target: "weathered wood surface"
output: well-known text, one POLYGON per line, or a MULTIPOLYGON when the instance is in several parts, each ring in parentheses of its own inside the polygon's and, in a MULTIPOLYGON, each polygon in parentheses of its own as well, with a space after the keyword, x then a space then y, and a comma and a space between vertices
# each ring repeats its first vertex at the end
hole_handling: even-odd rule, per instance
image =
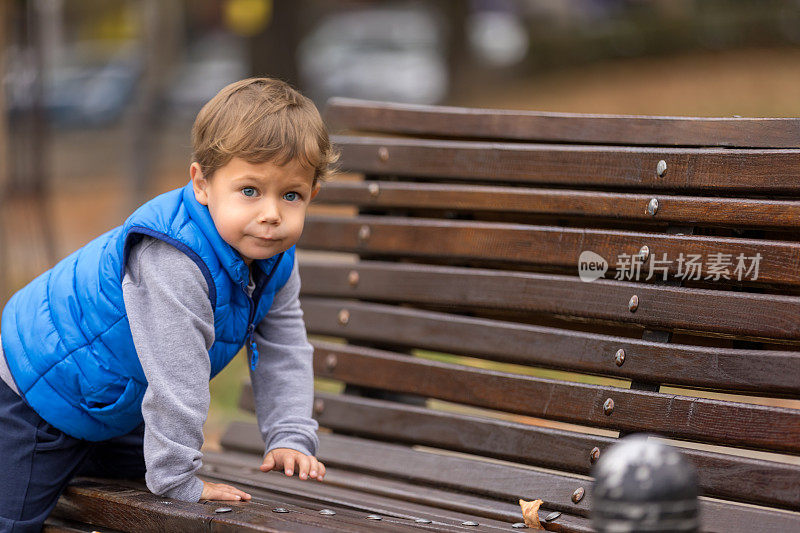
MULTIPOLYGON (((426 349, 502 362, 544 367, 631 379, 641 379, 660 383, 800 397, 800 352, 790 351, 725 348, 656 343, 643 340, 481 318, 375 303, 346 300, 343 293, 341 300, 304 296, 302 304, 308 331, 315 334, 343 337, 359 342, 370 342, 413 349, 426 349), (621 367, 615 363, 616 354, 622 348, 625 358, 621 367), (342 323, 340 317, 343 311, 347 312, 348 322, 342 323)), ((602 308, 602 304, 588 295, 585 300, 576 298, 577 304, 602 308)), ((760 315, 767 319, 775 317, 760 315)))
MULTIPOLYGON (((514 502, 519 498, 531 495, 541 499, 547 504, 547 508, 586 517, 590 508, 591 494, 576 504, 571 499, 572 492, 580 486, 586 486, 587 479, 578 476, 562 475, 517 466, 476 461, 471 459, 424 451, 413 450, 409 447, 332 434, 320 434, 320 448, 317 456, 327 466, 386 476, 425 486, 454 491, 468 492, 490 498, 514 502)), ((246 426, 236 424, 222 438, 223 447, 251 453, 263 444, 261 438, 253 433, 252 426, 245 432, 246 426)))
POLYGON ((400 182, 371 180, 359 182, 332 182, 324 185, 314 203, 344 204, 374 209, 384 208, 436 209, 466 213, 499 212, 510 214, 530 214, 611 219, 629 222, 662 222, 724 226, 729 227, 761 227, 796 228, 800 215, 800 202, 793 200, 773 200, 742 198, 697 197, 662 194, 645 194, 559 189, 430 183, 400 182), (652 199, 658 200, 657 208, 652 215, 647 208, 652 199))
MULTIPOLYGON (((800 454, 800 414, 799 410, 659 393, 659 383, 798 398, 800 389, 796 288, 800 283, 800 246, 794 234, 800 202, 763 196, 796 195, 800 184, 800 145, 800 121, 587 116, 410 106, 337 100, 327 109, 330 121, 355 133, 335 138, 345 169, 366 174, 367 181, 333 184, 318 201, 353 205, 362 211, 354 218, 311 216, 301 245, 309 249, 354 253, 363 259, 357 263, 333 265, 311 261, 303 264, 303 304, 310 332, 347 339, 351 345, 316 342, 315 374, 357 386, 446 400, 466 405, 620 431, 650 431, 680 439, 793 454, 800 454), (424 349, 498 361, 632 379, 631 389, 551 380, 428 361, 401 352, 424 349), (655 284, 608 280, 583 283, 574 275, 581 251, 592 250, 614 264, 620 256, 636 256, 645 244, 651 254, 641 267, 644 280, 653 261, 670 258, 668 282, 655 284), (679 287, 676 259, 681 256, 759 257, 758 276, 711 276, 705 263, 699 287, 679 287), (703 226, 694 236, 689 229, 661 232, 666 225, 703 226), (763 349, 753 341, 784 343, 787 350, 763 349), (671 344, 673 332, 700 345, 671 344), (618 348, 627 356, 620 367, 614 361, 618 348), (646 329, 642 339, 632 338, 636 326, 646 329), (634 313, 627 305, 633 294, 639 299, 634 313), (657 212, 646 211, 652 198, 659 201, 657 212)), ((474 492, 493 498, 518 493, 516 477, 481 463, 471 481, 416 470, 418 455, 379 441, 427 446, 557 470, 529 475, 540 483, 549 473, 569 482, 590 472, 592 448, 604 451, 615 439, 440 412, 394 402, 318 394, 314 410, 320 423, 340 434, 325 437, 330 464, 426 486, 474 492), (379 456, 394 458, 381 465, 379 456)), ((779 462, 692 449, 684 452, 699 469, 701 491, 708 496, 786 509, 766 510, 715 501, 703 501, 705 530, 798 530, 800 497, 799 467, 790 456, 779 462)), ((547 495, 549 506, 584 517, 587 510, 556 495, 547 495)))
MULTIPOLYGON (((387 519, 410 521, 421 518, 431 520, 432 524, 421 524, 421 528, 448 531, 460 528, 462 521, 477 521, 482 527, 507 530, 511 524, 522 521, 521 509, 515 500, 501 501, 424 486, 411 484, 384 476, 377 476, 334 467, 328 468, 324 483, 304 481, 276 473, 265 474, 257 469, 259 462, 256 455, 237 452, 233 440, 231 448, 226 448, 224 453, 210 453, 205 458, 202 475, 206 478, 269 491, 276 496, 284 494, 300 498, 306 498, 317 506, 324 505, 333 508, 347 508, 364 516, 368 513, 377 514, 387 519)), ((556 525, 563 527, 570 524, 569 530, 588 530, 585 519, 565 515, 565 520, 558 520, 556 525)), ((250 445, 246 442, 241 441, 246 448, 250 445)), ((543 509, 544 514, 549 513, 549 509, 543 509)))
POLYGON ((611 320, 639 324, 652 327, 711 331, 739 336, 773 337, 779 339, 800 339, 800 326, 796 318, 800 311, 800 297, 704 289, 662 286, 626 281, 599 279, 589 283, 583 282, 576 276, 404 263, 394 263, 387 261, 364 261, 348 263, 307 259, 299 266, 304 279, 302 290, 304 295, 337 298, 355 298, 397 303, 436 304, 469 310, 477 308, 540 313, 611 320), (630 311, 628 304, 632 295, 637 295, 639 303, 634 313, 630 311), (358 276, 357 282, 352 283, 352 276, 358 276))
MULTIPOLYGON (((597 447, 601 455, 616 439, 511 422, 438 411, 367 398, 318 393, 316 417, 321 425, 340 433, 357 435, 392 442, 423 445, 586 475, 591 473, 593 448, 597 447)), ((756 504, 773 505, 800 511, 800 465, 775 462, 704 451, 680 448, 681 452, 697 467, 701 491, 704 495, 756 504)))
MULTIPOLYGON (((644 245, 648 246, 650 254, 641 279, 646 279, 650 262, 657 258, 672 277, 678 274, 678 258, 698 254, 703 265, 717 257, 729 263, 728 278, 735 280, 796 285, 800 284, 800 243, 789 241, 773 241, 738 238, 694 236, 519 224, 378 216, 339 217, 316 215, 308 218, 299 246, 308 249, 382 255, 399 258, 434 258, 452 261, 483 261, 497 264, 502 262, 523 265, 553 266, 577 270, 581 253, 588 250, 600 255, 614 268, 624 253, 630 263, 644 245), (757 262, 759 272, 748 273, 748 267, 757 262), (741 269, 737 271, 741 259, 741 269)), ((725 279, 702 268, 700 274, 703 279, 725 279)))
POLYGON ((370 101, 346 98, 331 98, 325 109, 325 118, 333 128, 428 136, 503 139, 507 140, 640 145, 683 146, 778 147, 800 147, 800 118, 707 118, 585 114, 431 106, 370 101))
MULTIPOLYGON (((391 402, 348 395, 317 393, 314 414, 320 425, 339 433, 392 442, 428 446, 586 475, 591 474, 593 448, 598 448, 600 455, 615 442, 614 438, 487 418, 433 410, 391 402)), ((800 465, 736 456, 737 450, 729 449, 725 454, 680 447, 681 453, 691 460, 698 470, 700 488, 703 495, 743 502, 800 510, 800 465)), ((246 410, 254 412, 252 389, 248 383, 242 394, 239 405, 246 410)), ((231 433, 242 431, 235 422, 230 428, 231 433)))
POLYGON ((500 411, 628 432, 646 431, 676 438, 798 454, 800 450, 800 410, 739 403, 554 380, 507 373, 427 360, 381 350, 315 341, 314 370, 317 376, 354 384, 425 396, 500 411), (604 406, 609 398, 614 403, 613 413, 605 413, 604 406))
MULTIPOLYGON (((340 532, 363 533, 375 531, 402 532, 424 530, 442 532, 465 528, 451 519, 439 515, 437 523, 417 524, 410 517, 388 507, 376 508, 369 494, 361 494, 360 508, 347 501, 336 501, 322 494, 317 499, 306 491, 272 491, 267 475, 258 471, 259 457, 252 456, 251 475, 243 474, 242 464, 222 478, 213 466, 207 475, 200 474, 210 481, 233 483, 251 493, 253 500, 246 502, 208 501, 189 503, 156 497, 144 487, 90 478, 79 478, 68 488, 54 512, 55 517, 112 527, 125 532, 160 531, 195 531, 312 532, 340 532), (379 521, 367 520, 366 516, 380 511, 383 518, 379 521), (329 516, 318 514, 324 507, 336 511, 335 515, 329 516), (232 512, 216 513, 215 510, 222 507, 232 508, 232 512), (289 513, 276 513, 271 510, 281 507, 287 509, 289 513)), ((483 519, 485 529, 498 531, 509 526, 490 519, 483 519)), ((274 479, 281 475, 268 475, 274 479)), ((474 518, 468 515, 464 520, 474 518)))
MULTIPOLYGON (((510 464, 495 464, 462 457, 456 457, 430 451, 414 450, 403 446, 332 434, 320 434, 319 458, 334 468, 357 471, 380 478, 388 478, 407 483, 411 493, 416 486, 431 487, 469 493, 502 501, 516 502, 518 498, 530 499, 539 498, 544 499, 548 509, 553 508, 574 516, 585 517, 590 507, 591 483, 589 479, 549 473, 510 464), (578 504, 571 501, 571 494, 577 486, 583 486, 587 494, 578 504)), ((795 531, 800 525, 800 514, 791 512, 752 507, 703 499, 701 506, 703 531, 750 532, 757 523, 759 531, 776 532, 795 531)), ((263 449, 263 443, 256 425, 237 425, 228 430, 222 440, 224 448, 259 455, 263 449)))
POLYGON ((75 521, 56 518, 50 515, 43 525, 41 533, 120 533, 119 530, 97 526, 75 521))
POLYGON ((127 532, 204 530, 211 531, 292 532, 341 531, 312 516, 300 520, 295 516, 267 512, 245 502, 225 502, 189 503, 157 497, 148 491, 146 487, 90 478, 81 478, 75 480, 64 492, 54 512, 54 516, 116 529, 127 532), (221 514, 215 513, 215 508, 234 507, 235 512, 221 514))
POLYGON ((800 172, 800 150, 781 149, 660 148, 516 143, 345 136, 333 136, 332 140, 342 152, 341 163, 343 168, 355 172, 433 179, 452 179, 499 184, 556 184, 574 187, 624 187, 632 192, 646 190, 670 190, 736 193, 784 194, 797 193, 800 185, 796 177, 800 172), (657 164, 663 160, 668 168, 662 176, 657 173, 657 164))

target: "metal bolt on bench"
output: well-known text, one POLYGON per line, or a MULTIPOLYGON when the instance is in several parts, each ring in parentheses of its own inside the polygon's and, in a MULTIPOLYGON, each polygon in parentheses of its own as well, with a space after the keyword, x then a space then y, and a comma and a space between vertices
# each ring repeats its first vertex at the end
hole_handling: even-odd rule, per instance
POLYGON ((665 160, 661 160, 659 161, 658 161, 656 170, 659 177, 663 177, 666 173, 667 169, 667 164, 665 160))
POLYGON ((657 214, 659 208, 659 204, 658 199, 654 198, 652 198, 648 203, 646 211, 649 215, 654 216, 657 214))

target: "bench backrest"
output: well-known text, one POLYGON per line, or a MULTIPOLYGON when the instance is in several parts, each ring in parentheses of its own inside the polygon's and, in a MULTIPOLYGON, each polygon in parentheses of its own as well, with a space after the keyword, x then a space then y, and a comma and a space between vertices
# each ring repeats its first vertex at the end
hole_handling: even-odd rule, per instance
MULTIPOLYGON (((302 303, 309 332, 316 336, 315 375, 362 390, 363 396, 318 392, 315 415, 322 426, 337 433, 423 446, 537 467, 522 477, 498 479, 491 462, 477 464, 468 477, 424 471, 432 465, 395 464, 385 457, 387 474, 513 500, 524 493, 543 499, 554 508, 585 516, 590 507, 589 486, 551 471, 588 475, 594 462, 618 436, 636 432, 653 432, 681 447, 698 468, 702 495, 785 510, 800 511, 800 233, 800 119, 685 118, 598 116, 416 106, 333 99, 326 110, 327 121, 342 134, 334 137, 346 175, 323 186, 301 241, 301 253, 302 303)), ((705 515, 718 523, 758 519, 763 531, 782 529, 782 515, 753 508, 731 510, 712 501, 705 504, 705 515)), ((342 463, 366 461, 370 451, 341 449, 342 463)))

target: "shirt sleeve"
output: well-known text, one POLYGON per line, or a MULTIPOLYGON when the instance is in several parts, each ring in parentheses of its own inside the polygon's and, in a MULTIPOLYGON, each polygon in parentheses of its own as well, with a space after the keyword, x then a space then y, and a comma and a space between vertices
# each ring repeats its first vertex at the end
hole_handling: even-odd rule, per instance
POLYGON ((198 266, 186 255, 164 241, 149 237, 145 237, 131 249, 122 284, 123 296, 135 347, 148 383, 143 399, 145 478, 148 489, 155 494, 186 501, 198 502, 202 493, 203 482, 194 474, 202 465, 203 425, 207 417, 210 403, 209 381, 210 377, 210 361, 208 352, 215 339, 213 312, 208 295, 208 285, 198 266))
POLYGON ((308 455, 316 455, 319 444, 317 433, 319 423, 311 417, 314 398, 313 348, 308 341, 299 299, 300 283, 297 261, 296 259, 288 282, 277 292, 270 310, 258 326, 254 336, 259 353, 259 358, 255 371, 250 370, 259 427, 266 446, 265 454, 276 448, 290 448, 308 455))

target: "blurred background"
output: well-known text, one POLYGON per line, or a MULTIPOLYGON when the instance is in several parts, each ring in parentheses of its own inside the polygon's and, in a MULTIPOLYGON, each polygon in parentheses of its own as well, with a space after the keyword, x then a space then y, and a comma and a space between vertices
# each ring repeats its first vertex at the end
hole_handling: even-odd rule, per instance
MULTIPOLYGON (((331 95, 416 103, 571 112, 660 115, 800 117, 800 0, 451 0, 407 1, 242 0, 0 0, 0 273, 0 298, 4 304, 9 295, 60 259, 98 235, 120 224, 134 208, 153 196, 184 184, 188 179, 191 123, 200 107, 226 84, 254 74, 286 79, 322 107, 331 95)), ((248 376, 243 357, 239 358, 212 382, 213 403, 206 429, 207 445, 213 447, 220 429, 231 419, 249 417, 234 408, 241 380, 248 376)))

